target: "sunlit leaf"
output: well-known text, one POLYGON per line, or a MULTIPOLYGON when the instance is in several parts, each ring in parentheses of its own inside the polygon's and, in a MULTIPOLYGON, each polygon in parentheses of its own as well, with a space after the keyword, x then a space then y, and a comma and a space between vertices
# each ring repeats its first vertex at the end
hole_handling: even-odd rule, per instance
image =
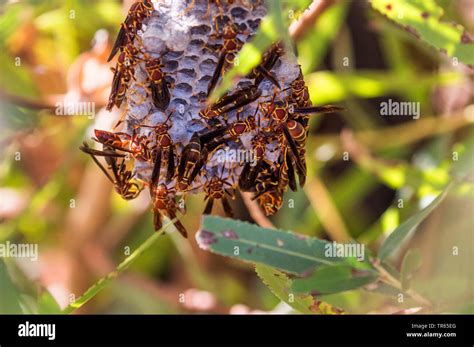
POLYGON ((309 295, 293 293, 291 288, 292 282, 287 275, 271 267, 261 264, 256 264, 256 272, 263 282, 272 292, 276 296, 281 300, 299 312, 304 313, 312 313, 310 308, 314 303, 313 297, 309 295))
POLYGON ((325 12, 323 12, 314 25, 314 26, 297 45, 298 51, 298 59, 302 67, 302 71, 305 75, 314 70, 321 62, 324 59, 326 51, 329 45, 336 36, 342 24, 346 14, 348 6, 350 5, 350 1, 341 1, 328 8, 325 12))
POLYGON ((401 79, 397 73, 386 72, 375 70, 358 70, 357 72, 351 73, 337 74, 327 71, 321 71, 310 74, 306 76, 306 82, 308 86, 312 102, 315 104, 324 104, 346 100, 350 96, 355 96, 361 98, 374 98, 393 93, 405 94, 409 89, 414 88, 418 89, 428 88, 438 84, 443 85, 450 85, 460 80, 460 75, 457 73, 449 72, 432 75, 414 74, 401 79))
POLYGON ((433 0, 371 0, 372 7, 400 25, 406 30, 425 42, 432 46, 440 52, 444 52, 452 58, 469 65, 474 66, 474 47, 472 39, 469 38, 467 33, 461 25, 443 21, 442 19, 444 12, 442 8, 433 0))
POLYGON ((444 199, 452 186, 450 185, 433 201, 425 208, 421 210, 404 222, 396 229, 391 233, 381 246, 380 251, 378 256, 382 260, 386 258, 390 255, 401 246, 402 242, 408 237, 408 235, 415 231, 416 229, 429 215, 444 199))

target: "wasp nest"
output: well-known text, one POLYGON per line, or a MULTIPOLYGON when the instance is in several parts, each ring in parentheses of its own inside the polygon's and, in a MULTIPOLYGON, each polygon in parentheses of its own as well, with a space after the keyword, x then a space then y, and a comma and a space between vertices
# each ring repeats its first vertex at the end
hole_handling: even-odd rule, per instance
MULTIPOLYGON (((311 107, 307 90, 294 54, 276 42, 263 54, 261 64, 212 105, 207 102, 208 97, 221 80, 224 73, 238 62, 236 57, 243 44, 251 39, 267 11, 263 1, 235 1, 164 0, 154 2, 143 0, 133 4, 121 28, 110 58, 118 56, 108 108, 121 107, 125 113, 121 132, 95 130, 96 140, 104 146, 102 151, 94 150, 85 145, 82 149, 93 156, 104 156, 108 167, 102 167, 114 184, 117 192, 127 199, 135 198, 145 186, 149 188, 155 217, 155 229, 161 228, 161 215, 174 219, 181 206, 177 201, 189 194, 204 192, 207 203, 204 213, 210 213, 214 200, 220 200, 227 215, 233 215, 227 198, 234 196, 236 190, 254 192, 256 199, 267 215, 273 214, 281 207, 283 193, 289 188, 296 190, 296 177, 303 186, 306 173, 305 153, 308 113, 328 111, 324 108, 311 107), (127 161, 126 157, 133 158, 133 169, 127 161)), ((179 221, 175 221, 175 226, 185 236, 186 231, 179 221)))

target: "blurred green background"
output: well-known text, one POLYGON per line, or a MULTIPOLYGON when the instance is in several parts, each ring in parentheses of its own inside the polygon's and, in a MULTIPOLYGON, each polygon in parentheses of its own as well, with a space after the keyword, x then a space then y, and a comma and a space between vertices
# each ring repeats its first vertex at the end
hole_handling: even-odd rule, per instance
MULTIPOLYGON (((399 268, 404 254, 411 248, 420 249, 422 264, 413 281, 417 289, 435 301, 442 312, 474 312, 473 166, 472 149, 474 138, 473 70, 443 54, 386 18, 364 1, 336 1, 329 6, 296 44, 298 57, 314 104, 338 103, 348 109, 339 116, 313 117, 307 146, 308 180, 304 189, 286 194, 284 199, 293 199, 295 206, 291 209, 287 204, 271 219, 276 227, 330 240, 355 239, 376 252, 384 239, 402 222, 428 204, 452 179, 452 166, 463 165, 468 171, 463 180, 391 259, 393 265, 399 268), (380 104, 389 100, 419 102, 421 109, 420 120, 409 116, 380 116, 380 104)), ((0 313, 25 312, 57 312, 79 296, 98 279, 105 275, 154 232, 147 194, 127 203, 117 195, 90 158, 77 149, 97 124, 113 124, 121 114, 110 114, 101 110, 107 100, 112 74, 106 57, 130 2, 99 0, 23 1, 0 1, 0 61, 0 243, 38 243, 40 256, 36 263, 26 259, 0 259, 0 313), (96 108, 96 117, 55 115, 56 103, 66 99, 93 102, 96 108)), ((203 195, 190 197, 183 223, 192 233, 188 241, 175 234, 163 236, 125 272, 78 312, 84 313, 290 312, 257 277, 251 265, 207 253, 197 247, 193 235, 199 229, 203 195)), ((410 307, 410 303, 399 303, 396 297, 359 289, 329 296, 324 299, 351 313, 390 313, 410 307)), ((474 28, 472 1, 437 1, 444 14, 443 21, 455 21, 471 32, 474 28)), ((238 198, 234 205, 239 219, 252 220, 244 204, 238 198)))

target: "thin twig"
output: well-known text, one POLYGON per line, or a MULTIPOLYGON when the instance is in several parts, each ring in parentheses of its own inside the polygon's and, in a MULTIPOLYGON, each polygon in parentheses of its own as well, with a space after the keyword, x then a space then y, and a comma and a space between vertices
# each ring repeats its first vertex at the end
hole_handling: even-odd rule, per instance
MULTIPOLYGON (((394 277, 382 266, 376 262, 372 262, 372 264, 377 271, 378 271, 380 275, 380 279, 384 282, 398 289, 402 290, 402 287, 400 281, 394 277)), ((427 299, 413 289, 404 290, 405 294, 406 293, 417 302, 426 307, 432 307, 433 305, 430 300, 427 299)))
POLYGON ((108 275, 101 279, 92 286, 80 297, 64 309, 62 313, 71 313, 80 308, 94 297, 107 286, 110 282, 116 278, 123 272, 142 254, 151 247, 166 230, 169 226, 173 224, 171 220, 170 222, 165 225, 158 231, 154 233, 146 240, 129 256, 121 263, 117 267, 114 271, 110 272, 108 275))
POLYGON ((37 100, 17 95, 12 94, 4 90, 0 89, 0 99, 14 104, 18 106, 36 110, 46 110, 53 111, 56 109, 56 105, 52 103, 41 100, 37 100))
MULTIPOLYGON (((45 111, 51 111, 54 115, 56 110, 59 103, 63 104, 66 97, 66 94, 61 94, 48 97, 52 100, 49 101, 41 99, 35 99, 19 95, 13 94, 4 90, 0 88, 0 100, 4 100, 8 102, 16 105, 22 107, 34 110, 45 111)), ((90 100, 90 102, 94 103, 96 108, 100 109, 106 105, 103 101, 95 100, 90 100)))
MULTIPOLYGON (((399 125, 381 128, 373 130, 363 130, 354 132, 354 137, 356 141, 366 146, 375 152, 381 150, 400 147, 412 144, 430 137, 442 134, 453 132, 464 127, 474 124, 474 116, 462 111, 451 114, 449 117, 441 117, 427 116, 414 122, 409 122, 399 125)), ((312 142, 308 142, 310 147, 307 152, 311 153, 316 148, 322 145, 330 145, 334 150, 334 154, 333 158, 338 159, 343 151, 340 134, 328 135, 320 134, 312 138, 312 142)))
POLYGON ((242 199, 247 208, 249 213, 256 223, 261 227, 275 229, 275 227, 271 221, 266 217, 258 204, 253 200, 252 199, 252 194, 247 192, 243 192, 241 193, 242 199))
POLYGON ((350 241, 351 237, 346 227, 343 219, 334 203, 330 194, 324 184, 316 174, 309 184, 304 189, 307 196, 308 197, 315 212, 319 217, 327 233, 331 239, 337 242, 345 242, 350 241))
POLYGON ((290 24, 289 30, 290 36, 296 41, 302 39, 306 32, 311 29, 319 16, 329 7, 335 3, 335 0, 313 0, 312 4, 305 11, 301 16, 299 20, 291 25, 290 24))

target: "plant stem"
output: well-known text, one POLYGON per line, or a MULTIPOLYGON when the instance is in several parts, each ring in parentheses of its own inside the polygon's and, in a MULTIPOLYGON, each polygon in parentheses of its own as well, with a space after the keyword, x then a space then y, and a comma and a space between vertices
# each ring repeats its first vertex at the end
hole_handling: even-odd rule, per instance
POLYGON ((151 247, 166 230, 172 223, 172 220, 159 230, 154 233, 147 239, 131 254, 122 262, 118 265, 116 269, 101 279, 92 286, 80 297, 72 303, 65 308, 62 313, 68 314, 73 312, 81 307, 89 301, 94 297, 108 285, 112 280, 116 278, 123 272, 142 254, 151 247))
MULTIPOLYGON (((402 290, 402 287, 400 281, 394 277, 382 266, 376 262, 372 262, 372 264, 379 273, 381 280, 386 283, 398 289, 402 290)), ((404 291, 406 293, 417 302, 421 304, 426 307, 432 307, 433 305, 430 300, 427 299, 413 289, 409 289, 404 291)))
POLYGON ((312 28, 318 17, 329 7, 336 1, 334 0, 313 0, 312 4, 304 11, 300 19, 296 22, 291 25, 289 29, 290 35, 295 41, 297 41, 304 37, 305 33, 312 28))

